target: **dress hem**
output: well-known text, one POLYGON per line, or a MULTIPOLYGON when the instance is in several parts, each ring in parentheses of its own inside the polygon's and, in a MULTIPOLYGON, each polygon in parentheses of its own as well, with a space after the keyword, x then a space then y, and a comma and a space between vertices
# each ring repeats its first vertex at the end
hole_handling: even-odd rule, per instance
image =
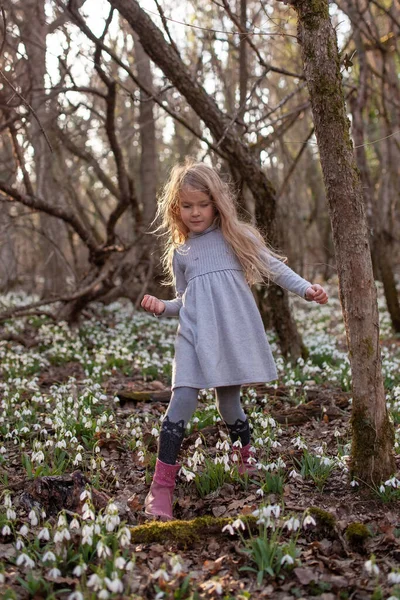
POLYGON ((226 387, 238 385, 262 384, 267 383, 274 380, 278 378, 278 374, 276 376, 269 378, 258 380, 259 381, 252 379, 248 380, 232 381, 226 382, 226 381, 215 383, 208 383, 207 385, 201 384, 203 385, 196 384, 192 382, 186 382, 176 383, 171 387, 171 391, 178 387, 188 387, 198 389, 207 389, 221 387, 226 387))

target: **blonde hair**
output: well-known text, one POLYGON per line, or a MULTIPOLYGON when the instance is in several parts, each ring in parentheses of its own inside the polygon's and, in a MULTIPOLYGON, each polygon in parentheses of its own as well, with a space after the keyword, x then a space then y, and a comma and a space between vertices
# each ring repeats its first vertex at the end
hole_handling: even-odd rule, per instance
POLYGON ((184 164, 175 166, 172 170, 169 179, 165 185, 158 200, 158 208, 155 221, 160 220, 160 224, 155 231, 163 231, 167 236, 165 247, 162 257, 163 267, 169 277, 165 283, 173 283, 172 261, 174 250, 186 242, 188 238, 189 231, 181 219, 179 202, 180 198, 180 192, 184 189, 199 191, 207 194, 212 201, 216 214, 215 221, 219 226, 225 239, 231 247, 241 264, 247 281, 250 285, 270 279, 271 272, 261 257, 262 252, 274 255, 278 258, 284 259, 267 247, 259 231, 251 225, 240 220, 237 213, 236 204, 236 199, 228 183, 224 182, 215 169, 203 163, 196 163, 193 159, 187 158, 184 164))

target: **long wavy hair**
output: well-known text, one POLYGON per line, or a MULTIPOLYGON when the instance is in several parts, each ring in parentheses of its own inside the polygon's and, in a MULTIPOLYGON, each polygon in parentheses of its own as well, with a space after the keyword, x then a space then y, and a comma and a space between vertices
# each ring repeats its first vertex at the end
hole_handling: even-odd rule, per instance
POLYGON ((172 170, 169 178, 158 199, 158 207, 155 221, 160 223, 154 232, 162 232, 167 237, 162 258, 163 267, 167 275, 166 285, 173 283, 172 261, 174 250, 185 243, 188 238, 189 230, 182 221, 180 214, 180 194, 183 189, 199 191, 208 195, 212 202, 215 210, 215 223, 218 224, 225 239, 231 247, 240 262, 249 285, 262 282, 268 280, 272 274, 265 261, 261 258, 262 254, 268 253, 280 259, 287 260, 280 256, 267 246, 259 231, 251 225, 240 220, 237 213, 236 204, 236 197, 229 184, 223 181, 215 169, 203 163, 198 163, 188 157, 184 164, 176 165, 172 170))

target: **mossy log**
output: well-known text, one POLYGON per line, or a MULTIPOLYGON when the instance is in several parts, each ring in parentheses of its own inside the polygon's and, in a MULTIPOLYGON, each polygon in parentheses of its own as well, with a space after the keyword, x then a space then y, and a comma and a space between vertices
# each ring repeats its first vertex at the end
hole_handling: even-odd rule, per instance
MULTIPOLYGON (((223 527, 233 522, 238 517, 232 518, 218 518, 210 516, 203 516, 190 520, 177 520, 165 522, 157 521, 152 521, 148 523, 131 528, 132 542, 145 544, 156 543, 174 542, 185 545, 204 539, 211 535, 231 535, 222 531, 223 527)), ((241 519, 251 531, 258 530, 255 516, 240 516, 241 519)))

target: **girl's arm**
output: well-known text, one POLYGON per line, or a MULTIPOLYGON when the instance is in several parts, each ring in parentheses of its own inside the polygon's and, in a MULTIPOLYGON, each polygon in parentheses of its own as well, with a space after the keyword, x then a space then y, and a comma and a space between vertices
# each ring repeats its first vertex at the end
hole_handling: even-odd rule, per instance
POLYGON ((187 284, 182 267, 180 265, 175 252, 173 258, 173 264, 172 262, 174 276, 176 293, 176 297, 172 300, 167 301, 163 301, 165 308, 163 312, 157 316, 166 317, 178 316, 182 305, 182 297, 186 289, 187 284))
POLYGON ((312 285, 310 282, 304 279, 287 266, 285 263, 266 252, 263 254, 271 272, 271 280, 275 283, 291 292, 292 292, 307 300, 311 300, 313 299, 306 296, 306 292, 312 285))

